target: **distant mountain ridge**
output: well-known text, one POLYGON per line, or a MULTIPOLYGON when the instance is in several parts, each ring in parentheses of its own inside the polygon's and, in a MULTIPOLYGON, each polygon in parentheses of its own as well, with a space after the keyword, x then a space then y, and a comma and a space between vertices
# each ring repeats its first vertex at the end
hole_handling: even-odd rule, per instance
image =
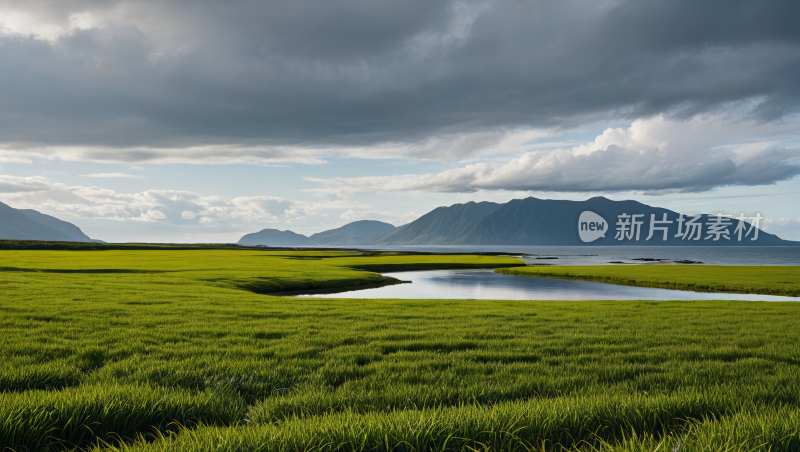
MULTIPOLYGON (((800 244, 796 242, 786 241, 759 229, 757 241, 751 240, 753 233, 743 240, 728 240, 721 236, 718 240, 708 239, 708 224, 714 220, 708 215, 702 215, 697 222, 701 224, 702 232, 699 240, 689 239, 678 237, 678 213, 667 209, 654 207, 635 201, 613 201, 603 197, 597 197, 584 201, 547 200, 530 197, 511 201, 479 220, 471 230, 452 244, 487 245, 534 245, 581 246, 590 245, 603 246, 626 245, 657 246, 775 246, 800 244), (599 215, 606 221, 608 231, 603 238, 589 244, 580 240, 578 220, 581 212, 589 211, 599 215), (636 220, 642 222, 637 233, 623 235, 622 240, 617 239, 617 223, 622 215, 642 215, 636 220), (651 214, 659 222, 665 213, 670 223, 658 224, 654 226, 667 228, 667 240, 663 240, 663 231, 655 229, 653 237, 649 240, 651 214)), ((731 219, 728 229, 730 238, 738 223, 735 219, 731 219)))
MULTIPOLYGON (((395 228, 391 225, 375 221, 354 222, 337 229, 314 234, 307 241, 293 245, 264 244, 271 246, 377 246, 444 245, 599 246, 629 245, 652 246, 798 246, 800 242, 783 240, 758 228, 751 228, 747 222, 741 241, 735 231, 739 224, 735 218, 720 219, 722 226, 712 226, 717 222, 716 215, 684 216, 681 221, 678 213, 667 209, 654 207, 635 201, 613 201, 603 197, 596 197, 583 201, 552 200, 531 197, 523 199, 516 199, 504 204, 485 202, 471 202, 437 208, 408 224, 395 228), (579 232, 579 219, 584 212, 590 212, 603 223, 603 233, 594 234, 594 240, 585 241, 579 232), (692 219, 701 232, 694 228, 691 235, 678 233, 686 231, 685 224, 692 219), (713 233, 712 228, 728 231, 727 235, 713 233), (371 227, 371 233, 355 233, 371 227), (653 218, 653 235, 649 230, 653 218), (620 227, 626 230, 618 235, 620 227), (619 221, 627 224, 619 227, 619 221), (757 233, 757 241, 752 239, 757 233)), ((248 234, 238 243, 245 244, 253 234, 248 234)))
POLYGON ((379 239, 395 229, 393 225, 378 221, 363 220, 353 222, 339 228, 316 233, 309 237, 289 231, 280 231, 273 229, 265 229, 257 233, 246 234, 237 243, 241 245, 263 245, 277 247, 308 246, 343 246, 367 244, 379 239))
POLYGON ((308 241, 308 237, 304 235, 295 233, 289 230, 281 231, 274 229, 264 229, 256 233, 245 234, 237 243, 243 245, 264 245, 281 247, 302 246, 308 241))
POLYGON ((35 210, 29 209, 17 209, 17 211, 22 213, 32 220, 33 220, 50 228, 63 233, 73 238, 78 241, 92 241, 80 228, 73 224, 59 219, 49 215, 43 214, 35 210))
POLYGON ((102 242, 90 238, 82 232, 80 228, 73 224, 31 209, 15 209, 5 204, 0 202, 0 239, 19 240, 64 241, 87 242, 102 242))
POLYGON ((469 202, 464 204, 457 204, 447 207, 439 207, 411 223, 399 227, 389 234, 370 243, 377 245, 428 245, 451 244, 463 237, 477 222, 490 213, 500 208, 502 204, 487 202, 469 202))
POLYGON ((348 224, 339 228, 311 235, 305 245, 308 246, 342 246, 368 244, 372 243, 391 233, 396 229, 393 225, 379 221, 365 220, 360 220, 348 224))

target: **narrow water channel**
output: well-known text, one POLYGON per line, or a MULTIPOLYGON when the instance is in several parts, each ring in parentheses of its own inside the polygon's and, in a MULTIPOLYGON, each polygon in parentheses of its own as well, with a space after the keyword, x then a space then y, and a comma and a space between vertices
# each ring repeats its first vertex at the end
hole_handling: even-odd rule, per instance
POLYGON ((328 294, 298 295, 305 297, 338 298, 388 298, 411 299, 491 299, 514 300, 738 300, 761 301, 800 301, 800 298, 763 295, 742 294, 708 293, 615 285, 606 283, 513 276, 495 273, 491 270, 438 270, 432 271, 401 272, 384 274, 410 283, 328 294))

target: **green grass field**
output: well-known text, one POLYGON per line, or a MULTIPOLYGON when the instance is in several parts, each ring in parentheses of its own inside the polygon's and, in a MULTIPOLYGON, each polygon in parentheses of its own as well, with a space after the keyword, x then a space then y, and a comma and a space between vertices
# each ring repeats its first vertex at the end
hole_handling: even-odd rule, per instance
POLYGON ((794 303, 720 302, 590 302, 303 299, 262 295, 267 292, 371 284, 382 278, 363 269, 477 268, 520 264, 513 257, 445 256, 243 250, 131 251, 0 251, 0 418, 0 445, 8 450, 249 451, 373 450, 378 451, 447 450, 792 451, 800 449, 800 307, 794 303))
POLYGON ((624 266, 528 267, 497 269, 498 273, 521 276, 592 281, 616 284, 703 292, 761 294, 800 297, 800 267, 794 266, 722 266, 700 265, 630 265, 624 266))

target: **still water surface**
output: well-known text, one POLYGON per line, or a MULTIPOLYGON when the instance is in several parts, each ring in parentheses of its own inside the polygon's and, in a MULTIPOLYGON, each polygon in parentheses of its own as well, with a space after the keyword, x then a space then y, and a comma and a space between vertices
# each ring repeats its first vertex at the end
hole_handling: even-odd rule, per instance
POLYGON ((453 299, 545 300, 739 300, 762 301, 800 301, 800 298, 742 294, 706 293, 625 286, 593 282, 526 277, 498 274, 490 270, 437 270, 431 271, 401 272, 384 274, 410 283, 331 294, 300 295, 304 297, 345 298, 453 299))
POLYGON ((521 255, 528 264, 567 265, 616 265, 609 263, 614 261, 626 264, 642 263, 633 259, 642 258, 700 261, 707 264, 728 265, 800 265, 800 246, 772 247, 747 247, 671 246, 534 246, 444 245, 428 245, 424 246, 352 246, 348 248, 401 251, 418 251, 440 253, 500 252, 521 255), (542 257, 557 257, 557 259, 536 259, 542 257))

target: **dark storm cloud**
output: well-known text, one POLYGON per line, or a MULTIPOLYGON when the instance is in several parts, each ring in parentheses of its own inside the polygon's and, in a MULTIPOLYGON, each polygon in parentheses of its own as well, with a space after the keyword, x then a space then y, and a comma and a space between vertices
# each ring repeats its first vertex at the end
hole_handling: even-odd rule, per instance
POLYGON ((796 17, 800 10, 800 5, 790 0, 755 2, 743 0, 707 0, 703 1, 683 0, 659 2, 625 2, 612 10, 599 28, 609 41, 620 47, 661 51, 671 51, 681 47, 689 49, 709 45, 747 45, 755 41, 797 41, 800 36, 797 29, 796 17))
POLYGON ((333 2, 300 0, 279 0, 268 2, 234 5, 219 2, 191 3, 185 4, 193 21, 207 30, 212 30, 221 44, 246 51, 252 56, 285 55, 295 57, 326 60, 332 62, 381 54, 395 50, 398 44, 427 31, 447 27, 448 18, 448 2, 421 0, 393 1, 377 0, 350 0, 333 2), (239 29, 242 33, 230 33, 239 29))
MULTIPOLYGON (((794 22, 800 15, 800 3, 785 1, 631 1, 600 5, 587 1, 535 1, 503 0, 483 2, 408 0, 378 0, 238 2, 185 1, 163 2, 0 2, 1 8, 25 12, 36 21, 66 26, 72 14, 86 13, 98 20, 93 27, 68 29, 52 40, 6 33, 0 41, 0 140, 5 143, 100 146, 115 147, 181 147, 232 143, 257 145, 342 146, 414 141, 441 134, 455 134, 504 127, 569 127, 603 114, 630 118, 664 112, 686 116, 745 99, 762 99, 753 114, 770 121, 796 111, 800 100, 800 29, 794 22)), ((156 150, 125 150, 124 161, 146 161, 156 150)))

